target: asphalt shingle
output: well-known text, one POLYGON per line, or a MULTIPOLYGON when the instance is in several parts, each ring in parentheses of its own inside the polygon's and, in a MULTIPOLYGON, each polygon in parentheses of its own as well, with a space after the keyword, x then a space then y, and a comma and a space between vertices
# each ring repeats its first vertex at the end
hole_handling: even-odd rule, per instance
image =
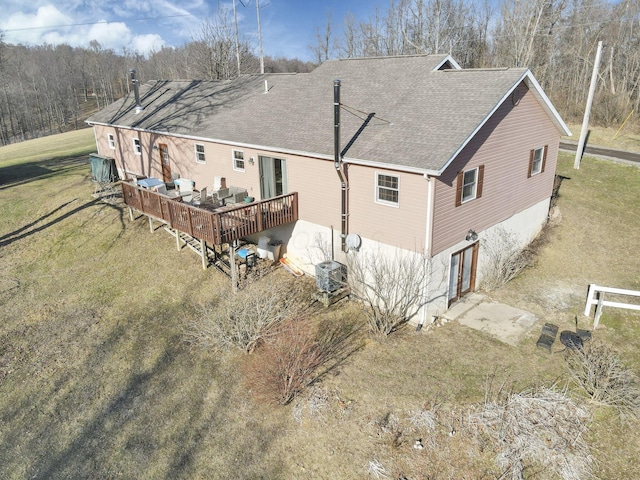
POLYGON ((309 74, 272 74, 241 77, 233 81, 156 81, 142 85, 140 92, 144 112, 135 114, 135 102, 131 94, 92 116, 87 122, 142 129, 162 133, 169 133, 331 157, 333 153, 333 79, 341 79, 341 143, 344 147, 370 112, 376 115, 346 154, 346 158, 428 171, 439 171, 506 95, 524 76, 526 69, 464 70, 434 70, 447 57, 440 55, 337 60, 326 62, 309 74), (265 93, 265 80, 270 91, 265 93))

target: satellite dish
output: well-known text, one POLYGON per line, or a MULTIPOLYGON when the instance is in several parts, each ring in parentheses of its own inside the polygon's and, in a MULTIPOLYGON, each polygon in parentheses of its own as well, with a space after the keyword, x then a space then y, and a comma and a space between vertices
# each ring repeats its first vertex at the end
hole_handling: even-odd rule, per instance
POLYGON ((349 249, 352 250, 358 251, 361 245, 362 241, 360 236, 352 233, 347 235, 346 239, 346 243, 349 249))

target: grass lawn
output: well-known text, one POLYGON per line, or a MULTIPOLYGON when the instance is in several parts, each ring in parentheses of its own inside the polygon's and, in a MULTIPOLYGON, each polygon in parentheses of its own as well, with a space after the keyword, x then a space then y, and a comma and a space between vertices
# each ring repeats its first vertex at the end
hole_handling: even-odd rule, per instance
MULTIPOLYGON (((151 233, 144 217, 131 222, 122 207, 94 200, 86 154, 94 150, 91 129, 0 148, 0 436, 0 478, 167 478, 308 478, 313 479, 370 478, 371 461, 383 466, 391 479, 399 472, 415 472, 410 478, 498 478, 493 453, 471 451, 463 434, 449 436, 448 432, 465 421, 469 406, 483 402, 488 391, 563 383, 563 355, 535 348, 538 328, 516 348, 453 322, 420 334, 408 328, 384 341, 365 338, 363 348, 295 404, 280 408, 256 401, 242 379, 244 353, 220 355, 191 347, 185 340, 183 328, 197 312, 197 305, 229 294, 229 281, 213 269, 202 271, 199 258, 187 249, 177 251, 174 238, 160 230, 151 233), (418 451, 411 447, 416 435, 430 441, 410 420, 416 412, 438 405, 447 417, 439 416, 431 434, 438 449, 418 451)), ((570 329, 577 314, 582 327, 590 325, 581 313, 588 283, 640 290, 640 236, 640 169, 586 158, 578 171, 572 170, 573 156, 562 154, 557 172, 569 178, 562 183, 558 205, 563 219, 548 231, 535 266, 493 295, 495 299, 530 310, 542 321, 551 321, 570 329)), ((595 474, 601 479, 640 478, 640 466, 636 459, 640 444, 638 429, 622 425, 607 409, 599 408, 587 434, 597 462, 595 474)), ((625 310, 605 309, 596 337, 615 347, 628 365, 640 372, 640 316, 625 310)), ((338 321, 359 321, 361 315, 355 304, 343 303, 320 314, 338 321)), ((533 471, 529 478, 554 478, 533 471)))

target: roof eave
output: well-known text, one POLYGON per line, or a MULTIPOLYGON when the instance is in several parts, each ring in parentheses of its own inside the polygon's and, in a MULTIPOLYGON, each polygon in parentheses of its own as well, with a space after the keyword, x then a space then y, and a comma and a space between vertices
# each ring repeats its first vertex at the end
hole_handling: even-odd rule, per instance
POLYGON ((428 176, 437 176, 441 174, 438 171, 430 169, 421 168, 381 162, 366 160, 349 158, 345 158, 344 162, 348 164, 358 165, 389 170, 418 174, 428 176))
POLYGON ((523 74, 503 96, 486 116, 451 156, 436 175, 441 175, 455 159, 458 155, 467 145, 517 87, 524 81, 534 96, 539 102, 554 124, 562 136, 570 136, 571 132, 554 107, 529 69, 527 69, 523 74))
MULTIPOLYGON (((121 125, 117 125, 101 122, 85 120, 90 125, 94 125, 156 134, 157 135, 168 135, 198 141, 203 141, 244 148, 287 154, 332 161, 335 160, 333 155, 282 148, 272 146, 252 144, 205 137, 152 130, 121 125)), ((374 161, 351 158, 343 159, 345 163, 389 170, 432 176, 436 176, 440 174, 436 170, 413 167, 374 161)))

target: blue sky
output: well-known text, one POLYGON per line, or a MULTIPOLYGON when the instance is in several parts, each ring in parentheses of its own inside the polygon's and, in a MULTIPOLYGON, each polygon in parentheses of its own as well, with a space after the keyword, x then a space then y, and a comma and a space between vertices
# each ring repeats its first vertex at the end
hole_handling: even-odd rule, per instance
MULTIPOLYGON (((0 31, 4 32, 6 43, 31 45, 68 43, 73 46, 87 46, 90 40, 97 40, 105 48, 110 48, 120 54, 126 49, 143 53, 166 46, 179 46, 193 39, 199 24, 204 18, 213 18, 218 8, 227 8, 232 11, 232 0, 31 0, 0 0, 0 31)), ((313 57, 309 46, 315 43, 316 28, 324 28, 329 13, 337 29, 347 12, 352 12, 356 19, 367 19, 378 5, 383 7, 387 5, 387 1, 367 0, 259 0, 264 54, 272 56, 282 56, 310 61, 313 57)), ((257 50, 256 0, 236 0, 240 36, 244 35, 257 50)))

